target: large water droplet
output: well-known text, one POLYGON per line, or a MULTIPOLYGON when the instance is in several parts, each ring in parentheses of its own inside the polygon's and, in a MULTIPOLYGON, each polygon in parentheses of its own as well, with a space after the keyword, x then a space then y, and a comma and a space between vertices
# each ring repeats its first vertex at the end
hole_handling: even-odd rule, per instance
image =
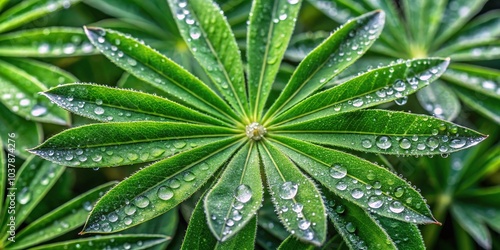
POLYGON ((102 107, 97 107, 94 109, 94 113, 98 115, 102 115, 105 111, 102 107))
POLYGON ((405 82, 401 80, 397 80, 394 84, 393 87, 395 90, 401 92, 405 90, 406 86, 405 82))
POLYGON ((167 200, 171 199, 174 195, 174 193, 171 189, 171 188, 165 186, 161 186, 158 190, 157 192, 157 196, 161 199, 163 200, 167 200))
POLYGON ((381 197, 377 196, 370 196, 368 200, 368 206, 372 208, 380 208, 383 204, 383 199, 381 197))
POLYGON ((125 214, 129 215, 133 215, 137 210, 137 208, 133 205, 129 204, 125 206, 124 209, 125 214))
POLYGON ((466 145, 466 141, 464 139, 460 138, 453 138, 455 139, 451 139, 449 145, 451 148, 458 149, 464 147, 466 145))
POLYGON ((298 223, 298 227, 302 230, 305 230, 309 228, 311 224, 311 222, 305 219, 301 219, 298 223))
POLYGON ((330 169, 330 176, 336 179, 340 179, 345 177, 347 174, 347 169, 339 164, 333 164, 331 168, 330 169))
POLYGON ((351 222, 348 222, 345 227, 348 232, 353 233, 354 233, 356 229, 355 225, 351 222))
POLYGON ((196 177, 192 172, 188 171, 184 173, 183 176, 183 180, 187 182, 193 181, 196 177))
POLYGON ((439 139, 433 136, 430 136, 428 139, 427 137, 426 144, 430 149, 434 149, 438 147, 439 145, 439 139))
POLYGON ((404 208, 403 204, 399 201, 393 201, 390 205, 389 207, 390 211, 391 211, 395 213, 401 213, 404 209, 404 208))
POLYGON ((282 184, 279 190, 279 196, 283 199, 290 199, 294 198, 297 193, 299 185, 289 181, 282 184))
POLYGON ((354 188, 351 192, 351 196, 355 199, 359 199, 359 198, 363 197, 364 193, 361 189, 357 188, 354 188))
POLYGON ((251 199, 252 195, 252 191, 250 187, 244 184, 240 184, 234 191, 234 196, 238 201, 242 203, 246 203, 251 199))
POLYGON ((23 205, 28 203, 31 199, 31 193, 28 188, 29 187, 25 187, 23 188, 22 188, 18 195, 17 199, 19 203, 23 205))
POLYGON ((118 219, 118 215, 116 213, 112 212, 113 213, 108 214, 108 220, 111 222, 116 222, 118 219))
POLYGON ((402 138, 399 143, 400 148, 405 149, 409 149, 411 147, 411 143, 409 139, 405 138, 402 138))
POLYGON ((144 208, 148 206, 150 202, 148 198, 144 196, 140 196, 136 198, 135 197, 134 203, 137 207, 142 208, 144 208))
POLYGON ((347 186, 347 184, 345 182, 341 181, 340 181, 336 184, 336 188, 341 191, 346 190, 347 186))
POLYGON ((353 100, 352 105, 355 107, 361 107, 364 103, 364 101, 360 98, 356 98, 358 99, 353 100))
POLYGON ((200 38, 201 34, 201 32, 199 28, 195 26, 192 26, 189 31, 189 34, 192 39, 196 40, 200 38))
POLYGON ((392 144, 390 137, 386 136, 378 136, 376 139, 376 144, 380 149, 384 149, 384 150, 389 148, 393 145, 392 144))

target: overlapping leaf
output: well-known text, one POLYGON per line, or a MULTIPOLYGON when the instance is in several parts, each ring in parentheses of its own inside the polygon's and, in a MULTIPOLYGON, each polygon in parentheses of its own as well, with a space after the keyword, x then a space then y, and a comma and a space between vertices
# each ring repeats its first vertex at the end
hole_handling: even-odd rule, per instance
POLYGON ((47 140, 39 146, 31 150, 31 152, 51 161, 69 166, 86 167, 107 167, 154 161, 162 158, 212 142, 218 141, 225 137, 235 134, 232 129, 221 127, 166 122, 142 121, 144 122, 96 124, 82 126, 67 130, 47 140))

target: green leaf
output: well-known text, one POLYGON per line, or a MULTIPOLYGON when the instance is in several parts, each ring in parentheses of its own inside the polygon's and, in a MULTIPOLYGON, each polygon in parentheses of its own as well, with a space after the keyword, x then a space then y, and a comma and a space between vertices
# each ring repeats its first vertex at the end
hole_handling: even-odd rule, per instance
POLYGON ((319 89, 336 76, 340 72, 349 66, 360 57, 369 48, 379 35, 383 27, 384 21, 384 12, 377 11, 362 16, 352 20, 344 25, 329 37, 308 55, 299 65, 279 97, 270 108, 264 119, 282 111, 288 109, 313 93, 319 89))
POLYGON ((329 192, 325 192, 328 201, 327 209, 327 213, 336 230, 342 237, 350 249, 358 249, 362 248, 371 249, 398 249, 395 243, 385 231, 372 216, 371 216, 362 208, 344 199, 340 199, 334 196, 329 192))
MULTIPOLYGON (((9 206, 11 200, 14 199, 16 204, 15 208, 15 225, 21 225, 21 224, 44 197, 65 170, 65 167, 49 162, 35 156, 32 156, 26 160, 16 174, 15 183, 10 183, 15 180, 8 180, 9 186, 15 188, 15 189, 8 190, 10 196, 8 196, 5 202, 5 207, 9 206)), ((6 217, 10 219, 6 213, 4 216, 4 222, 6 217)), ((7 228, 5 224, 4 229, 7 228)), ((8 230, 4 230, 5 233, 8 230)))
POLYGON ((375 215, 371 215, 390 237, 397 247, 399 249, 425 250, 424 242, 421 234, 417 226, 413 224, 399 221, 392 219, 375 215))
POLYGON ((466 46, 473 46, 476 44, 478 44, 490 42, 497 41, 500 34, 500 12, 496 11, 492 11, 488 13, 483 15, 478 18, 466 26, 458 33, 452 38, 444 44, 442 49, 435 53, 446 54, 452 54, 456 51, 466 46))
POLYGON ((76 249, 135 249, 133 250, 149 249, 154 246, 169 240, 168 236, 161 235, 139 234, 125 234, 123 235, 119 235, 99 236, 55 243, 40 246, 30 249, 35 250, 53 250, 76 249))
POLYGON ((30 74, 30 70, 27 71, 12 64, 10 64, 4 61, 0 61, 0 93, 1 97, 0 101, 13 112, 20 116, 24 117, 29 120, 65 125, 70 123, 70 118, 68 113, 52 104, 47 100, 38 95, 38 92, 46 90, 46 86, 38 79, 34 76, 30 74))
POLYGON ((411 45, 420 50, 425 50, 428 46, 427 42, 431 42, 436 30, 440 23, 447 0, 422 0, 418 1, 404 0, 402 2, 402 8, 405 16, 409 34, 412 36, 411 45))
POLYGON ((204 201, 206 197, 204 194, 197 204, 190 219, 187 231, 181 248, 186 250, 197 249, 254 249, 254 243, 256 234, 257 224, 256 216, 252 216, 250 220, 240 231, 240 232, 230 239, 223 242, 217 241, 207 224, 210 220, 204 213, 204 201))
POLYGON ((281 224, 278 216, 275 211, 273 203, 271 201, 269 194, 267 194, 264 199, 261 207, 258 212, 258 219, 259 227, 265 230, 277 240, 282 241, 286 239, 290 234, 285 227, 281 224))
POLYGON ((463 229, 469 233, 480 246, 486 249, 491 249, 491 236, 487 227, 480 216, 475 212, 476 208, 472 205, 467 205, 459 203, 451 205, 451 212, 454 218, 460 225, 463 229))
POLYGON ((83 32, 82 28, 62 27, 49 27, 49 28, 25 30, 10 33, 0 36, 0 55, 6 57, 57 57, 80 56, 96 54, 96 51, 83 32))
POLYGON ((280 150, 298 164, 300 168, 309 174, 336 195, 349 201, 365 209, 383 216, 413 223, 436 223, 432 216, 421 195, 409 184, 386 169, 350 154, 335 150, 284 137, 273 137, 280 150))
MULTIPOLYGON (((70 201, 62 205, 56 209, 33 222, 16 234, 15 243, 9 245, 8 249, 25 249, 32 246, 52 239, 60 235, 62 235, 83 225, 93 205, 102 195, 106 191, 115 183, 111 182, 100 186, 76 197, 70 201)), ((11 243, 9 240, 7 243, 11 243)))
POLYGON ((329 37, 329 33, 322 31, 317 31, 315 32, 311 32, 298 34, 292 37, 289 45, 285 53, 284 57, 289 60, 295 62, 299 62, 303 60, 310 52, 318 46, 326 39, 329 37))
POLYGON ((202 186, 227 160, 240 145, 236 136, 187 151, 158 162, 143 169, 121 182, 100 199, 92 211, 82 233, 106 232, 105 233, 120 231, 156 217, 166 212, 188 198, 202 186))
POLYGON ((317 245, 321 245, 325 241, 326 235, 326 226, 325 209, 321 195, 312 181, 300 172, 300 171, 283 153, 270 143, 266 141, 265 143, 259 143, 259 150, 267 179, 268 187, 278 216, 285 228, 301 240, 317 245))
POLYGON ((279 127, 279 131, 271 131, 293 138, 325 145, 337 146, 361 151, 386 154, 409 155, 422 155, 447 154, 473 146, 484 140, 486 136, 475 131, 452 123, 424 115, 420 115, 400 112, 372 109, 328 116, 305 122, 279 127))
POLYGON ((248 103, 246 93, 245 81, 243 73, 243 66, 239 50, 236 41, 229 25, 221 10, 216 4, 211 1, 203 0, 194 0, 186 2, 177 0, 168 0, 172 13, 176 16, 175 20, 179 28, 180 32, 194 56, 214 83, 219 91, 238 114, 243 115, 248 112, 248 103))
POLYGON ((486 95, 488 95, 497 99, 500 99, 500 70, 494 70, 496 69, 482 67, 466 64, 452 64, 448 69, 443 75, 443 79, 447 81, 486 95))
POLYGON ((62 165, 81 167, 106 167, 132 164, 136 163, 153 161, 218 140, 229 135, 236 133, 228 128, 180 123, 143 121, 128 123, 130 122, 86 125, 64 131, 55 136, 50 138, 40 145, 29 151, 46 159, 62 165))
POLYGON ((424 88, 417 92, 417 97, 422 107, 428 112, 434 116, 445 120, 450 121, 454 120, 459 114, 461 110, 460 102, 456 94, 447 86, 441 81, 437 79, 437 81, 424 88))
MULTIPOLYGON (((9 110, 0 102, 0 125, 1 123, 0 130, 1 135, 7 135, 11 133, 15 133, 15 147, 13 151, 14 154, 24 159, 25 159, 32 155, 26 149, 32 148, 40 143, 42 140, 43 133, 42 128, 39 124, 26 120, 16 115, 9 110)), ((1 136, 4 145, 7 146, 9 143, 7 136, 1 136)))
MULTIPOLYGON (((476 44, 470 45, 465 45, 459 50, 448 56, 454 61, 476 61, 491 60, 500 58, 500 41, 497 40, 492 42, 491 41, 487 41, 476 44)), ((436 53, 436 55, 441 56, 443 53, 436 53)))
POLYGON ((256 0, 253 3, 249 21, 250 21, 247 38, 248 82, 248 90, 252 119, 257 120, 261 117, 265 104, 281 62, 294 28, 296 18, 301 5, 301 0, 276 0, 272 1, 264 0, 256 0))
POLYGON ((416 60, 401 61, 401 62, 369 71, 330 89, 318 93, 304 100, 287 111, 278 116, 270 122, 277 125, 292 121, 297 122, 322 117, 333 114, 357 110, 398 99, 403 98, 408 95, 427 85, 432 81, 440 76, 445 70, 449 61, 441 59, 418 59, 416 60))
MULTIPOLYGON (((142 233, 149 234, 160 234, 169 236, 173 238, 176 234, 177 229, 178 231, 180 220, 180 215, 178 209, 174 208, 153 220, 150 220, 134 227, 127 229, 121 233, 128 234, 142 233)), ((171 242, 170 240, 149 249, 150 250, 162 250, 166 249, 171 242)))
POLYGON ((205 206, 205 213, 209 219, 208 223, 211 231, 219 241, 227 241, 230 237, 235 237, 254 216, 262 203, 263 195, 263 189, 259 165, 259 158, 256 143, 250 142, 243 146, 239 151, 232 159, 226 168, 219 180, 207 194, 204 202, 205 206))
POLYGON ((464 0, 449 0, 444 13, 441 20, 441 24, 436 34, 436 38, 434 40, 433 45, 438 46, 455 34, 456 34, 458 30, 462 28, 465 23, 471 18, 479 12, 487 0, 478 0, 474 1, 464 0))
POLYGON ((500 207, 500 199, 497 198, 500 197, 500 186, 494 186, 494 187, 475 189, 470 189, 463 192, 457 195, 462 202, 466 204, 476 204, 487 207, 500 207))
POLYGON ((279 250, 313 250, 317 248, 313 245, 305 243, 297 239, 294 235, 291 235, 285 239, 280 245, 278 249, 279 250))
POLYGON ((36 78, 47 87, 54 87, 64 83, 68 83, 77 82, 78 80, 75 76, 53 65, 44 63, 39 61, 27 59, 11 58, 2 58, 8 63, 23 70, 28 74, 36 78))
POLYGON ((224 125, 225 123, 206 115, 197 112, 176 103, 160 97, 135 91, 88 84, 68 84, 48 90, 44 93, 50 100, 65 109, 78 115, 104 122, 157 121, 167 121, 188 122, 204 124, 224 125))
POLYGON ((500 107, 498 104, 498 98, 494 98, 487 95, 482 94, 478 92, 470 91, 472 90, 464 88, 457 86, 454 88, 461 100, 473 109, 499 124, 500 124, 500 107))
POLYGON ((143 43, 128 36, 115 31, 98 28, 93 28, 87 27, 85 30, 90 41, 107 57, 118 66, 140 79, 164 91, 169 94, 168 98, 173 101, 198 110, 211 114, 231 123, 236 123, 233 118, 237 118, 228 105, 201 81, 180 66, 143 43))
POLYGON ((0 33, 18 27, 31 21, 46 15, 63 8, 68 8, 72 5, 81 1, 79 0, 58 0, 54 1, 50 0, 30 0, 26 1, 23 1, 15 6, 4 12, 0 16, 0 33))

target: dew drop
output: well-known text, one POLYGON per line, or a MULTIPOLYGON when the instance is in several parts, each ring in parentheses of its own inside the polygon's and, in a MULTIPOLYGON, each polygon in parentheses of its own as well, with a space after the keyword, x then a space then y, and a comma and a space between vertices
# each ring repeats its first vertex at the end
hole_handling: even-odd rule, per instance
POLYGON ((451 148, 458 149, 464 147, 466 145, 466 141, 464 139, 460 138, 453 138, 455 139, 451 139, 449 145, 451 148))
POLYGON ((358 199, 362 197, 363 197, 364 193, 361 189, 357 188, 356 188, 351 191, 351 195, 354 199, 358 199))
POLYGON ((353 106, 356 107, 361 107, 364 103, 364 101, 360 98, 356 98, 358 99, 354 99, 352 103, 353 106))
POLYGON ((390 211, 391 211, 395 213, 401 213, 404 209, 404 208, 403 204, 399 201, 393 201, 390 205, 389 207, 390 211))
POLYGON ((130 205, 126 205, 124 209, 125 214, 129 215, 133 215, 136 211, 137 209, 134 205, 128 204, 130 205))
POLYGON ((187 182, 193 181, 196 177, 192 172, 188 171, 184 173, 183 176, 183 180, 187 182))
POLYGON ((17 199, 19 203, 23 205, 28 203, 31 199, 31 193, 28 188, 29 187, 24 187, 19 193, 17 199))
POLYGON ((303 208, 303 205, 300 203, 294 203, 296 204, 292 205, 292 210, 297 213, 301 213, 303 208))
POLYGON ((389 149, 392 145, 392 143, 390 137, 386 136, 378 136, 376 139, 376 145, 381 149, 389 149))
POLYGON ((395 197, 400 198, 404 193, 404 189, 403 187, 399 187, 395 189, 394 194, 395 197))
POLYGON ((283 199, 290 199, 294 198, 297 193, 299 185, 289 181, 282 184, 279 190, 279 196, 283 199))
POLYGON ((396 89, 396 91, 401 92, 405 90, 406 89, 406 85, 404 81, 400 80, 398 80, 394 83, 393 87, 395 91, 396 89))
POLYGON ((372 147, 372 143, 371 140, 367 139, 363 139, 365 140, 362 140, 362 147, 368 149, 372 147))
POLYGON ((201 34, 201 32, 199 28, 195 26, 192 26, 189 31, 189 34, 192 39, 196 40, 200 38, 201 34))
POLYGON ((345 227, 348 232, 353 233, 355 232, 356 228, 352 222, 348 222, 345 227))
POLYGON ((167 200, 171 199, 174 195, 173 190, 172 192, 171 188, 165 186, 161 186, 158 190, 157 192, 157 196, 161 199, 163 200, 167 200))
POLYGON ((108 215, 108 220, 111 222, 116 222, 118 219, 118 215, 115 213, 113 212, 108 215))
POLYGON ((345 182, 341 181, 340 181, 336 184, 336 188, 341 191, 346 190, 347 186, 347 184, 345 182))
POLYGON ((131 225, 132 223, 132 219, 128 217, 124 218, 124 224, 127 225, 131 225))
POLYGON ((89 201, 85 201, 83 204, 83 206, 84 210, 89 211, 91 211, 93 207, 91 202, 89 201))
POLYGON ((175 143, 173 144, 175 148, 180 149, 184 148, 187 144, 186 142, 182 141, 175 141, 177 142, 173 142, 175 143))
POLYGON ((105 111, 102 107, 97 107, 94 109, 94 113, 98 115, 102 115, 105 111))
POLYGON ((400 148, 405 149, 409 149, 411 147, 411 143, 409 139, 405 138, 404 138, 400 140, 399 144, 400 148))
POLYGON ((43 106, 39 105, 34 105, 30 113, 31 113, 31 115, 35 117, 39 117, 45 115, 47 112, 47 108, 43 106))
POLYGON ((379 208, 383 205, 383 201, 381 197, 377 196, 370 196, 368 200, 368 206, 375 209, 379 208))
POLYGON ((177 178, 173 178, 173 179, 169 181, 169 186, 174 189, 176 189, 180 187, 181 183, 177 178))
POLYGON ((144 196, 140 196, 136 198, 135 197, 134 203, 137 207, 142 208, 144 208, 148 206, 150 202, 148 198, 144 196))
POLYGON ((137 65, 137 61, 135 59, 129 58, 128 57, 127 62, 130 66, 136 66, 137 65))
POLYGON ((310 227, 311 223, 311 222, 305 219, 301 219, 298 223, 298 227, 302 230, 306 230, 310 227))
POLYGON ((330 176, 336 179, 340 179, 345 177, 347 174, 347 169, 339 164, 333 164, 331 168, 330 169, 330 176))
POLYGON ((234 196, 236 199, 237 200, 242 203, 246 203, 250 200, 252 196, 252 192, 251 188, 247 185, 243 184, 240 184, 234 191, 234 196))

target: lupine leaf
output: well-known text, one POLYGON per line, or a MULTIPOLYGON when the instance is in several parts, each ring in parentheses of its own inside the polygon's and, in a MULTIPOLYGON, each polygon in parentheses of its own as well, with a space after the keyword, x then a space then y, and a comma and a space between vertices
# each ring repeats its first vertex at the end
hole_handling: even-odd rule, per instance
POLYGON ((257 0, 253 2, 250 18, 250 22, 247 37, 248 82, 248 90, 252 119, 256 120, 260 118, 276 75, 279 69, 280 62, 285 52, 292 33, 297 15, 301 5, 301 0, 276 0, 272 1, 266 0, 257 0))
POLYGON ((310 244, 308 244, 297 239, 295 236, 291 235, 285 239, 280 245, 278 249, 279 250, 313 250, 317 248, 314 245, 310 244))
POLYGON ((0 61, 0 91, 1 97, 0 101, 13 112, 30 120, 65 125, 69 123, 69 114, 60 108, 56 107, 47 100, 38 95, 38 92, 46 90, 46 86, 36 78, 28 73, 29 72, 15 66, 4 61, 0 61))
POLYGON ((453 54, 453 52, 459 50, 465 46, 471 46, 476 44, 480 44, 486 42, 496 41, 500 35, 500 12, 496 11, 492 11, 492 12, 482 15, 477 19, 472 22, 466 26, 458 33, 452 38, 448 41, 443 46, 437 53, 448 54, 453 54))
POLYGON ((29 0, 27 1, 23 1, 8 10, 4 12, 0 15, 0 32, 10 30, 19 26, 27 23, 33 20, 58 10, 62 8, 67 8, 71 5, 80 2, 80 0, 58 0, 54 1, 50 0, 29 0))
POLYGON ((320 144, 338 146, 368 152, 387 154, 410 155, 426 155, 450 153, 473 146, 485 139, 487 137, 475 131, 452 123, 428 116, 400 112, 373 109, 328 116, 305 122, 280 127, 276 133, 297 139, 304 140, 320 144))
POLYGON ((441 24, 439 28, 433 43, 435 46, 439 45, 445 41, 451 36, 455 34, 458 30, 462 28, 465 23, 476 14, 480 11, 483 6, 488 0, 478 0, 474 1, 464 0, 449 0, 445 12, 441 20, 441 24))
POLYGON ((449 61, 441 59, 418 59, 398 63, 370 71, 332 88, 316 94, 304 100, 287 111, 279 115, 272 120, 272 124, 280 124, 292 121, 295 122, 313 119, 334 113, 340 113, 357 110, 398 99, 406 96, 427 85, 431 81, 437 78, 443 73, 447 66, 449 61))
POLYGON ((231 120, 235 115, 227 104, 202 82, 190 73, 166 57, 149 47, 130 37, 115 31, 98 28, 86 28, 85 30, 90 40, 101 52, 117 65, 138 78, 161 89, 169 94, 168 98, 173 101, 195 109, 215 115, 219 118, 227 120, 231 120))
POLYGON ((258 215, 259 221, 258 219, 259 226, 277 239, 281 241, 285 240, 290 234, 285 227, 281 224, 279 219, 275 211, 273 204, 270 200, 268 194, 264 199, 262 206, 258 211, 258 215))
POLYGON ((263 196, 263 188, 260 176, 259 160, 256 143, 249 142, 235 155, 218 181, 207 194, 204 202, 205 206, 205 213, 209 219, 208 222, 210 229, 219 241, 225 241, 232 237, 235 237, 255 215, 262 202, 263 196))
MULTIPOLYGON (((16 179, 14 185, 16 189, 14 197, 16 200, 16 204, 18 204, 15 208, 15 224, 20 225, 44 197, 65 170, 65 167, 56 165, 56 164, 44 160, 35 156, 32 156, 26 160, 16 174, 16 179)), ((9 204, 10 198, 6 199, 6 207, 9 204)), ((6 212, 4 216, 8 216, 6 212)))
POLYGON ((95 188, 74 198, 56 209, 33 222, 16 234, 15 243, 9 245, 9 249, 25 249, 34 245, 44 242, 71 231, 83 225, 93 205, 114 183, 112 182, 95 188))
POLYGON ((189 197, 201 187, 233 153, 241 144, 236 136, 228 139, 216 142, 187 151, 153 164, 141 170, 116 186, 100 199, 92 211, 82 233, 107 232, 113 232, 120 231, 156 217, 171 209, 189 197), (106 220, 100 220, 103 215, 106 220))
POLYGON ((347 200, 336 197, 329 192, 324 192, 328 200, 327 207, 327 213, 337 232, 341 235, 348 246, 352 249, 359 249, 365 247, 368 249, 398 249, 395 243, 380 225, 363 209, 347 200))
POLYGON ((259 145, 259 149, 267 179, 267 182, 274 205, 282 224, 293 234, 301 240, 317 245, 321 245, 325 241, 326 235, 326 226, 325 209, 321 195, 311 180, 302 174, 294 164, 281 152, 268 142, 259 145))
POLYGON ((255 236, 256 236, 257 223, 256 216, 252 216, 251 220, 242 228, 240 232, 230 239, 223 242, 217 241, 206 222, 211 220, 206 216, 204 210, 204 201, 206 198, 204 194, 197 204, 190 219, 190 222, 181 248, 185 250, 198 249, 243 249, 247 250, 254 249, 255 236))
POLYGON ((43 132, 40 124, 35 123, 31 121, 28 121, 19 116, 16 115, 9 110, 0 102, 0 124, 3 124, 0 127, 1 139, 6 147, 8 143, 8 137, 3 135, 7 135, 10 133, 16 133, 15 140, 16 147, 13 153, 18 156, 24 159, 28 158, 31 154, 26 150, 39 144, 42 140, 43 132))
POLYGON ((464 64, 452 64, 448 70, 443 74, 443 78, 447 81, 464 87, 483 94, 488 95, 495 98, 500 99, 500 70, 496 70, 491 68, 486 68, 472 65, 464 64))
POLYGON ((68 83, 77 82, 78 80, 75 76, 53 65, 43 63, 39 61, 27 59, 13 58, 3 58, 6 62, 19 68, 23 70, 28 74, 35 77, 42 83, 47 87, 53 87, 57 86, 61 84, 68 83))
POLYGON ((428 112, 434 116, 448 121, 452 121, 457 117, 460 112, 461 108, 459 100, 457 96, 453 91, 453 90, 446 85, 441 81, 437 80, 437 81, 431 84, 425 88, 421 89, 417 94, 418 99, 422 107, 428 112))
POLYGON ((498 104, 498 98, 494 98, 490 96, 481 94, 482 93, 472 91, 468 89, 457 86, 455 86, 455 90, 462 101, 468 105, 468 106, 489 118, 496 122, 498 124, 500 124, 500 107, 498 104))
POLYGON ((385 217, 378 216, 373 214, 371 215, 391 238, 397 247, 397 248, 402 250, 405 249, 420 250, 424 250, 425 248, 424 242, 421 234, 417 226, 411 223, 403 222, 385 217))
POLYGON ((153 246, 160 244, 168 240, 168 236, 161 235, 139 234, 123 234, 125 235, 120 235, 98 236, 62 242, 53 243, 36 247, 30 249, 37 250, 53 250, 76 249, 82 248, 83 249, 135 249, 133 250, 149 249, 153 246))
POLYGON ((298 164, 300 168, 309 174, 336 195, 349 201, 361 207, 383 216, 413 223, 436 223, 422 197, 411 185, 384 168, 352 155, 338 151, 284 137, 275 137, 280 150, 298 164))
POLYGON ((177 18, 175 20, 179 28, 181 34, 197 60, 214 83, 219 91, 233 108, 241 115, 246 114, 248 110, 248 106, 243 68, 240 53, 233 34, 229 25, 221 10, 216 4, 211 1, 203 0, 193 0, 188 2, 176 0, 169 0, 170 9, 177 18))
POLYGON ((0 55, 7 57, 58 57, 79 56, 96 54, 97 52, 86 37, 81 28, 61 27, 51 27, 49 28, 35 29, 18 31, 0 36, 0 55))
POLYGON ((486 249, 491 249, 491 236, 487 227, 480 217, 475 211, 476 210, 474 206, 459 203, 451 205, 451 212, 454 218, 460 225, 464 230, 468 232, 477 243, 482 247, 486 249))
POLYGON ((419 1, 403 0, 402 3, 402 8, 405 15, 409 33, 412 37, 411 42, 416 43, 412 46, 422 49, 427 47, 427 43, 434 34, 438 26, 447 1, 441 0, 423 0, 419 1))
POLYGON ((224 123, 209 116, 200 113, 166 99, 151 95, 130 90, 111 88, 110 87, 87 84, 68 84, 48 90, 44 93, 50 100, 65 109, 81 116, 105 122, 146 121, 166 121, 189 122, 203 124, 224 125, 224 123))
MULTIPOLYGON (((454 61, 474 61, 491 60, 500 58, 500 41, 496 40, 497 41, 486 41, 475 44, 469 45, 465 45, 459 50, 448 56, 454 61)), ((435 54, 439 56, 443 54, 440 52, 435 54)))
POLYGON ((300 63, 289 82, 279 97, 271 107, 265 117, 267 118, 281 111, 288 109, 313 93, 332 79, 341 71, 346 68, 359 58, 371 45, 376 39, 382 30, 384 22, 384 12, 372 12, 352 20, 347 23, 329 37, 315 49, 300 63))
POLYGON ((228 128, 179 123, 144 121, 143 122, 123 123, 92 124, 66 130, 47 140, 42 144, 31 150, 31 152, 59 164, 78 167, 105 167, 125 165, 156 160, 212 142, 222 140, 220 139, 235 133, 228 128))

